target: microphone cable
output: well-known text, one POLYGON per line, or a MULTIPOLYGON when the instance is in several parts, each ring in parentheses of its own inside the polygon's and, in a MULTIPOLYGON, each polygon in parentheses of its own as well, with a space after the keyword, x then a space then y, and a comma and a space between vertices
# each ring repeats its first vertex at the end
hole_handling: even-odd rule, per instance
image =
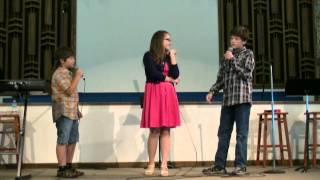
MULTIPOLYGON (((84 95, 86 92, 86 81, 85 77, 82 78, 83 82, 83 90, 82 94, 84 95)), ((83 101, 80 105, 80 110, 79 110, 83 117, 82 111, 83 109, 83 101)), ((80 104, 80 99, 79 102, 80 104)))
MULTIPOLYGON (((197 155, 198 153, 197 148, 196 148, 194 140, 191 134, 190 128, 189 127, 184 117, 182 112, 179 110, 181 116, 183 121, 185 124, 187 131, 187 133, 192 144, 194 150, 195 156, 195 165, 191 167, 191 168, 181 175, 183 177, 191 177, 186 175, 188 174, 188 173, 192 171, 196 166, 197 168, 198 160, 197 155)), ((197 177, 199 176, 194 176, 197 177)), ((200 175, 199 177, 201 177, 200 175)))

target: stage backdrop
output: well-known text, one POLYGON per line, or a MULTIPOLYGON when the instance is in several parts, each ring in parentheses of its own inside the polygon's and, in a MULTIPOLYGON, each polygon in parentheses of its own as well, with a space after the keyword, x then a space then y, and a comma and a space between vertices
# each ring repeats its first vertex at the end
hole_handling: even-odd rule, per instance
POLYGON ((173 40, 173 47, 177 49, 178 61, 181 73, 181 84, 177 86, 177 90, 181 92, 186 92, 207 91, 215 80, 218 69, 219 54, 218 21, 218 1, 206 0, 160 0, 137 0, 133 1, 123 0, 77 0, 77 58, 79 67, 85 71, 87 92, 142 92, 144 89, 145 78, 142 60, 143 54, 148 50, 151 37, 156 30, 166 30, 170 32, 173 40))

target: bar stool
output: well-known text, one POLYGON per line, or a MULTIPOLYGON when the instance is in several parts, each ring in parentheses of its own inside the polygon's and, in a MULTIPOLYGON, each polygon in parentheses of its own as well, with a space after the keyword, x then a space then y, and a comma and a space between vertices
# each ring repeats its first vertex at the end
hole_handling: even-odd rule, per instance
MULTIPOLYGON (((282 112, 279 110, 275 110, 274 114, 274 118, 275 122, 277 121, 278 126, 279 144, 275 144, 275 147, 279 147, 280 151, 281 162, 283 166, 284 164, 284 151, 287 151, 288 155, 288 161, 289 167, 293 167, 292 157, 289 139, 287 121, 287 112, 282 112), (284 130, 285 136, 286 145, 283 144, 283 141, 282 130, 284 130)), ((266 110, 262 113, 258 113, 259 119, 258 136, 257 155, 256 160, 256 164, 259 165, 260 163, 260 152, 263 152, 263 165, 265 168, 267 161, 267 148, 272 148, 272 144, 267 144, 268 125, 268 121, 272 121, 272 112, 266 110), (261 144, 261 139, 262 127, 263 125, 263 144, 261 144)))
POLYGON ((10 131, 3 131, 5 130, 0 131, 0 134, 5 137, 5 134, 14 134, 15 138, 15 147, 0 147, 0 154, 4 154, 8 155, 15 154, 16 156, 16 161, 18 162, 19 157, 18 150, 19 137, 20 129, 20 116, 18 112, 0 112, 0 124, 6 125, 10 125, 12 126, 14 130, 10 131))
MULTIPOLYGON (((307 149, 305 146, 304 150, 308 149, 308 152, 304 151, 304 164, 307 165, 307 161, 308 161, 306 154, 307 152, 308 154, 311 149, 312 153, 312 166, 315 167, 316 167, 317 163, 317 147, 320 146, 317 141, 317 121, 320 120, 320 112, 308 112, 309 115, 308 122, 309 123, 312 123, 312 138, 313 140, 311 145, 309 142, 308 147, 307 149)), ((305 141, 307 141, 307 137, 305 137, 305 141)), ((307 113, 304 114, 307 115, 307 113)), ((309 125, 311 124, 307 124, 309 125)), ((305 144, 306 146, 306 143, 305 144)))

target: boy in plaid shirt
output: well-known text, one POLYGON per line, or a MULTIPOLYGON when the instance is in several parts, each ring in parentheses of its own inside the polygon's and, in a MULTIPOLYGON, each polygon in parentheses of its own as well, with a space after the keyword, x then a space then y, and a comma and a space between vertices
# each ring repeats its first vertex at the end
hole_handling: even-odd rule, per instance
POLYGON ((75 169, 71 165, 76 145, 79 139, 79 133, 78 128, 79 124, 79 120, 82 116, 78 109, 79 99, 77 89, 77 87, 83 75, 82 70, 78 69, 74 72, 70 71, 75 67, 76 62, 72 48, 61 47, 56 50, 54 57, 54 72, 52 76, 51 82, 52 104, 52 108, 53 120, 56 124, 57 132, 57 142, 56 151, 59 167, 57 174, 58 177, 67 178, 75 178, 84 174, 84 173, 75 169))
POLYGON ((247 152, 247 140, 249 125, 249 119, 252 100, 252 85, 254 65, 254 57, 253 52, 245 47, 246 42, 248 38, 248 29, 242 26, 234 28, 231 32, 230 42, 231 46, 226 52, 223 59, 220 64, 217 80, 212 86, 207 94, 206 99, 209 103, 213 100, 213 96, 218 94, 219 90, 223 89, 223 98, 218 135, 219 140, 218 147, 215 157, 215 162, 213 166, 203 170, 204 174, 209 175, 226 174, 226 162, 229 145, 234 123, 236 123, 236 150, 234 166, 235 168, 231 173, 235 175, 246 174, 247 152))

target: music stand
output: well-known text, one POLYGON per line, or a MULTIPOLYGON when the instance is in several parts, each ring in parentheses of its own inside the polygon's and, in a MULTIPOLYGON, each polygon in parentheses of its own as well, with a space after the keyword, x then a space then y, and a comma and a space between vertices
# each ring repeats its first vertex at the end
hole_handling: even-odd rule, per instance
POLYGON ((306 118, 305 137, 304 158, 304 164, 303 166, 296 169, 296 171, 298 171, 302 169, 302 172, 307 172, 309 159, 309 149, 310 151, 309 144, 309 119, 310 121, 309 112, 309 95, 320 95, 320 79, 293 79, 287 81, 285 89, 285 94, 286 96, 293 95, 299 95, 306 96, 306 118))

